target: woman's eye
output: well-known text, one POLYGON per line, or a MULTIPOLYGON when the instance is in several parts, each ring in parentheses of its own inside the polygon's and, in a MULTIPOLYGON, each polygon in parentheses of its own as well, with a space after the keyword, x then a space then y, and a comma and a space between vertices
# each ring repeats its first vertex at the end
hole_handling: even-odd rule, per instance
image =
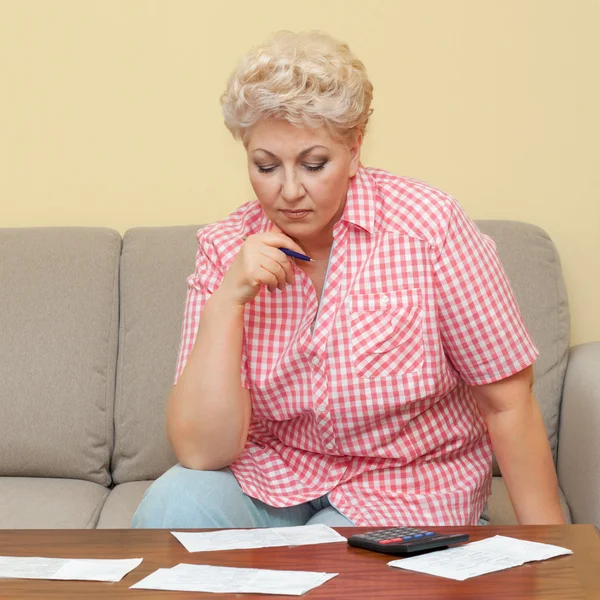
MULTIPOLYGON (((267 174, 273 172, 277 167, 277 165, 271 166, 262 166, 257 164, 256 167, 259 173, 267 174)), ((304 166, 308 171, 313 172, 317 172, 322 170, 327 162, 325 162, 316 165, 306 164, 304 166)))
POLYGON ((309 171, 314 172, 321 171, 324 167, 326 163, 325 162, 318 165, 305 165, 305 166, 309 171))

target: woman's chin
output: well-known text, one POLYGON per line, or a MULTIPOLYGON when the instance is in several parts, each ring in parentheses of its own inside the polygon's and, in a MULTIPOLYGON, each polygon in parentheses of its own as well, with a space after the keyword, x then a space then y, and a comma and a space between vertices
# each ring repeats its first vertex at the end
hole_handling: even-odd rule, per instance
POLYGON ((309 224, 305 222, 298 221, 298 222, 291 221, 287 219, 282 219, 280 218, 274 221, 277 226, 285 233, 291 237, 299 234, 301 235, 305 235, 308 233, 314 233, 315 228, 313 224, 309 224))

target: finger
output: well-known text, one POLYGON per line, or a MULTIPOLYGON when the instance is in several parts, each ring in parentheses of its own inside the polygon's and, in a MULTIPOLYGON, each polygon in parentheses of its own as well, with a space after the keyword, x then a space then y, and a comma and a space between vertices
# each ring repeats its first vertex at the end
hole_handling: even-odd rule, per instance
POLYGON ((281 233, 270 231, 261 235, 261 240, 267 245, 278 248, 283 247, 305 255, 306 253, 303 248, 295 242, 289 237, 283 233, 281 233))
POLYGON ((251 277, 251 284, 253 288, 259 288, 263 286, 267 286, 270 292, 274 291, 277 287, 277 278, 271 272, 260 265, 259 264, 257 268, 254 272, 251 277))
POLYGON ((281 256, 282 254, 285 258, 282 260, 278 261, 282 266, 285 272, 285 280, 289 285, 293 285, 294 281, 294 269, 292 261, 284 254, 280 251, 278 251, 281 256))
POLYGON ((303 254, 306 254, 302 247, 280 230, 277 226, 273 224, 273 227, 277 228, 277 230, 272 229, 271 231, 260 234, 244 235, 242 238, 243 242, 248 242, 251 244, 255 244, 259 242, 274 248, 286 247, 287 248, 303 254))
MULTIPOLYGON (((248 274, 254 273, 254 280, 256 283, 256 269, 261 266, 274 273, 277 279, 275 286, 284 291, 288 279, 293 282, 293 273, 292 266, 288 258, 278 249, 262 243, 259 236, 248 236, 246 243, 247 245, 243 257, 240 257, 243 268, 248 274)), ((270 282, 260 280, 258 285, 269 285, 270 282)))
POLYGON ((264 269, 269 272, 275 277, 277 281, 276 285, 279 289, 284 290, 286 285, 286 274, 284 269, 282 265, 276 260, 264 255, 261 255, 260 266, 264 269))
POLYGON ((285 272, 285 279, 288 284, 293 284, 294 280, 294 270, 292 261, 283 253, 279 249, 271 247, 272 246, 263 245, 261 249, 261 254, 270 258, 276 261, 281 265, 285 272))
POLYGON ((275 274, 266 268, 261 265, 260 270, 258 277, 262 284, 266 285, 269 291, 269 292, 273 293, 278 287, 279 282, 275 274))

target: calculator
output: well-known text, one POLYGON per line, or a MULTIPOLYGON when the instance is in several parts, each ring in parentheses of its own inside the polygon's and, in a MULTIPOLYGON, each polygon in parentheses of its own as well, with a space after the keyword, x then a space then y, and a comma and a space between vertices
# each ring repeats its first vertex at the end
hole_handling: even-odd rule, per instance
POLYGON ((388 554, 408 555, 418 552, 443 548, 469 540, 469 535, 460 533, 445 534, 425 529, 407 527, 396 527, 352 535, 348 540, 349 545, 365 549, 388 554))

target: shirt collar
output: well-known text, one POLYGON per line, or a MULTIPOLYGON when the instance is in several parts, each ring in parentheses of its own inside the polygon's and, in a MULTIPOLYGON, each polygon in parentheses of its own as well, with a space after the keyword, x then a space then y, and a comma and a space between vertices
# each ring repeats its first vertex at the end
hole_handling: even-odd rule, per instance
POLYGON ((361 166, 354 177, 350 181, 344 211, 340 220, 359 226, 370 233, 374 233, 375 227, 375 217, 376 207, 375 203, 376 187, 375 183, 371 175, 365 168, 361 166))

